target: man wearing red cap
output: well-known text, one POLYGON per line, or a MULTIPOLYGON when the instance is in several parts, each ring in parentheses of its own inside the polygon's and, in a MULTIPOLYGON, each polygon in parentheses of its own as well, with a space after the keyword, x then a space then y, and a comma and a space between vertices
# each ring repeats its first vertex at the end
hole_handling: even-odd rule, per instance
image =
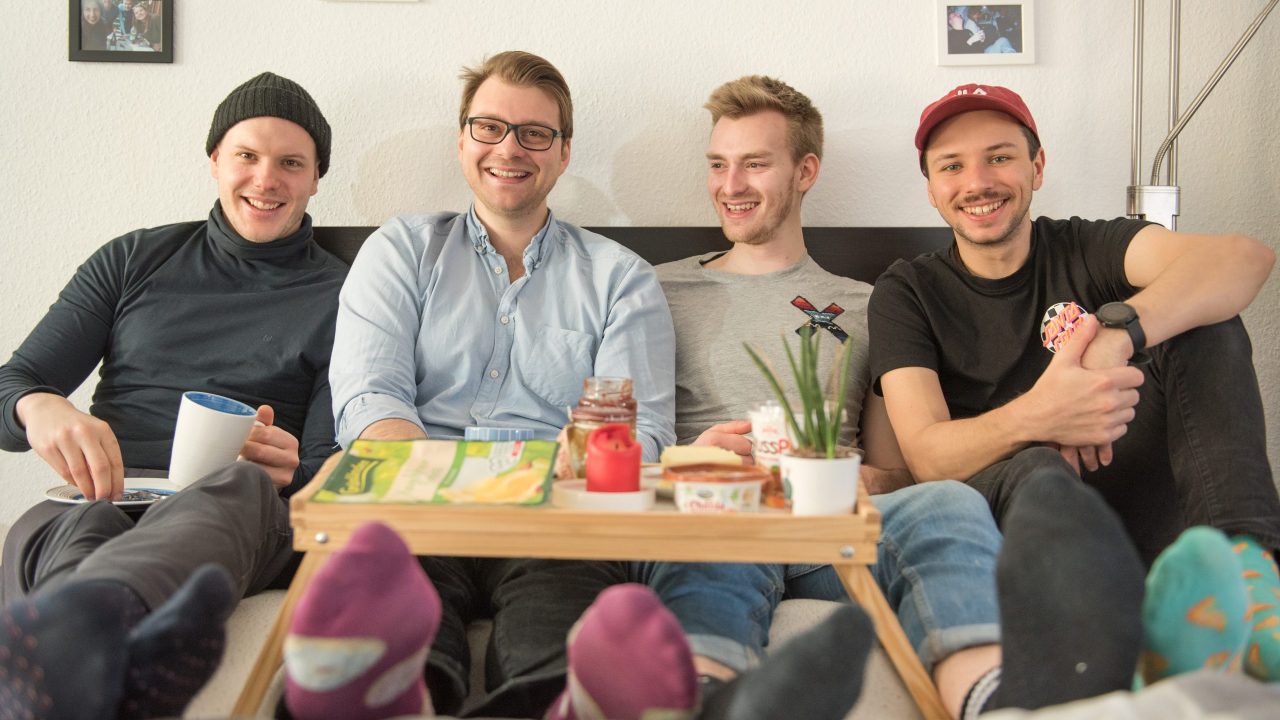
POLYGON ((1031 219, 1029 207, 1044 178, 1045 158, 1033 117, 1021 97, 1006 88, 973 84, 957 87, 924 110, 915 139, 930 201, 955 233, 951 248, 895 264, 878 281, 869 306, 872 372, 911 471, 918 480, 962 478, 986 496, 998 522, 1036 469, 1079 476, 1099 490, 1120 516, 1147 564, 1191 525, 1207 525, 1231 535, 1247 570, 1251 557, 1268 568, 1270 590, 1278 586, 1267 551, 1280 547, 1280 504, 1266 455, 1263 414, 1248 337, 1239 318, 1271 271, 1275 253, 1245 236, 1179 233, 1141 220, 1031 219))

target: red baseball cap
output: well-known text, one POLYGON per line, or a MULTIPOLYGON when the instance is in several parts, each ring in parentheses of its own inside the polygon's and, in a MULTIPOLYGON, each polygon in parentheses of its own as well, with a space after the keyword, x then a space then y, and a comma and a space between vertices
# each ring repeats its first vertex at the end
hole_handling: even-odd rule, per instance
POLYGON ((915 144, 922 159, 929 136, 936 127, 946 120, 957 115, 973 111, 990 110, 1006 113, 1030 130, 1039 142, 1036 125, 1026 104, 1018 94, 1004 87, 976 84, 972 83, 958 86, 930 105, 922 112, 919 125, 915 135, 915 144))

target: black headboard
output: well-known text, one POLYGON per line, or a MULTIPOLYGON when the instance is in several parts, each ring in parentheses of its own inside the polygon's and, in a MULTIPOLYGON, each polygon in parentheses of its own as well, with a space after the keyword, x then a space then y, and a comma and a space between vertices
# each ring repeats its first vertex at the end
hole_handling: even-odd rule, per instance
MULTIPOLYGON (((892 227, 888 228, 862 227, 811 227, 804 230, 807 249, 818 264, 830 272, 871 283, 897 258, 907 258, 947 247, 952 241, 952 232, 947 228, 892 227)), ((653 265, 729 248, 729 244, 718 227, 634 227, 618 226, 586 228, 626 245, 653 265)), ((362 243, 376 228, 369 226, 319 226, 314 229, 317 243, 349 264, 353 261, 362 243)))

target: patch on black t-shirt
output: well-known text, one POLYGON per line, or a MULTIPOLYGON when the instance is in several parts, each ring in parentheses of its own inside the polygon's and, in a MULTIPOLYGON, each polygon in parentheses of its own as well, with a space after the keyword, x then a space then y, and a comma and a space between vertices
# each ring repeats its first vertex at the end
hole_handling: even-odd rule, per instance
POLYGON ((1078 325, 1089 313, 1082 307, 1074 301, 1057 302, 1047 309, 1040 324, 1040 336, 1041 344, 1052 353, 1056 353, 1061 346, 1075 331, 1078 325))

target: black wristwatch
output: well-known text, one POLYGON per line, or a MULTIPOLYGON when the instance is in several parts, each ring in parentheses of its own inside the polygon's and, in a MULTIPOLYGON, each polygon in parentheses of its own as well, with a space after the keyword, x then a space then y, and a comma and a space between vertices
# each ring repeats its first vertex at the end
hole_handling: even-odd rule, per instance
POLYGON ((1121 329, 1127 332, 1131 340, 1134 352, 1129 361, 1134 364, 1142 364, 1148 362, 1150 358, 1144 351, 1146 344, 1146 337, 1134 308, 1125 302, 1108 302, 1097 309, 1096 315, 1102 327, 1109 328, 1121 329))

